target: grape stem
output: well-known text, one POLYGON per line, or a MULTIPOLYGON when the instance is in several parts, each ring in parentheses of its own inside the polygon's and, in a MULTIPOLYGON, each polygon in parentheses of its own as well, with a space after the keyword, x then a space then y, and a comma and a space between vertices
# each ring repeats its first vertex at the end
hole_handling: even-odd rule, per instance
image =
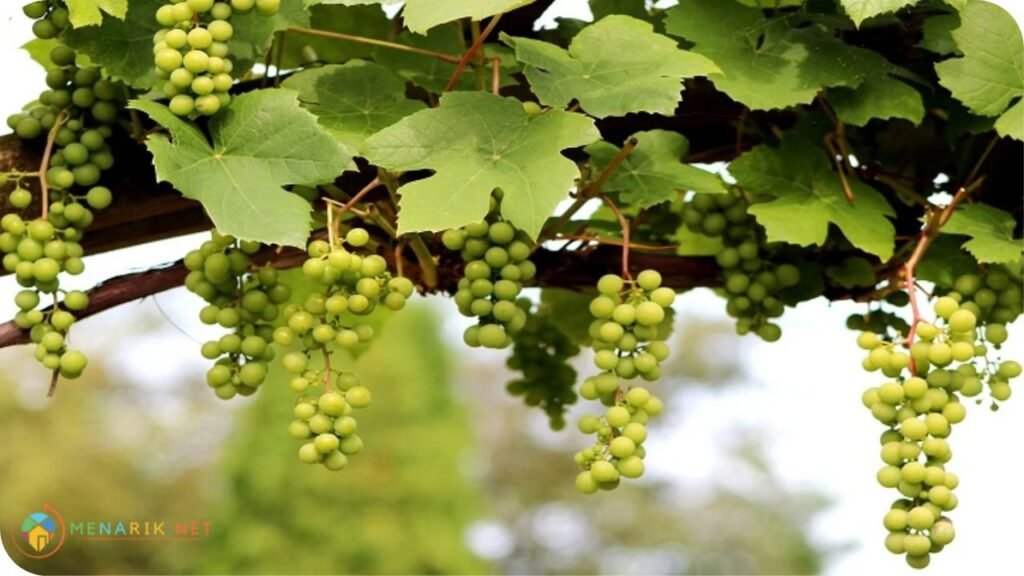
POLYGON ((49 187, 46 176, 49 166, 50 159, 57 133, 67 118, 67 110, 62 110, 57 116, 48 134, 38 174, 41 192, 41 218, 44 220, 48 219, 49 211, 49 187))
POLYGON ((299 27, 288 27, 285 32, 315 36, 337 40, 342 40, 371 45, 401 51, 427 56, 454 64, 459 64, 461 60, 459 57, 441 52, 419 48, 398 43, 361 36, 323 30, 299 27))
POLYGON ((445 87, 444 92, 452 91, 467 66, 480 50, 483 44, 499 22, 502 14, 498 13, 492 17, 487 26, 474 40, 474 42, 458 62, 455 70, 445 87))
MULTIPOLYGON (((917 290, 915 276, 916 268, 932 241, 937 237, 941 227, 947 223, 958 205, 984 182, 985 178, 981 177, 970 184, 959 189, 949 204, 944 209, 932 211, 920 235, 914 250, 902 268, 903 283, 908 295, 912 313, 912 319, 905 344, 908 349, 913 345, 918 325, 922 320, 916 296, 917 290)), ((910 367, 911 374, 916 374, 917 370, 915 360, 911 354, 910 367)))
POLYGON ((553 224, 549 226, 540 234, 534 252, 545 241, 562 229, 567 222, 592 198, 600 194, 602 187, 632 152, 638 144, 637 139, 631 137, 625 143, 621 149, 596 178, 580 190, 575 201, 553 224))
POLYGON ((501 57, 494 57, 490 59, 492 67, 492 84, 491 88, 494 95, 499 95, 501 80, 501 57))
POLYGON ((331 364, 330 359, 331 353, 325 346, 322 351, 324 360, 324 384, 325 392, 332 392, 332 387, 330 382, 331 370, 331 364))
POLYGON ((612 199, 603 193, 600 197, 608 207, 612 210, 618 220, 622 230, 622 276, 632 282, 633 278, 629 270, 630 240, 630 226, 629 222, 624 216, 612 199))
POLYGON ((51 378, 50 384, 47 393, 47 397, 53 397, 55 394, 59 378, 60 373, 59 369, 54 369, 52 373, 51 378))

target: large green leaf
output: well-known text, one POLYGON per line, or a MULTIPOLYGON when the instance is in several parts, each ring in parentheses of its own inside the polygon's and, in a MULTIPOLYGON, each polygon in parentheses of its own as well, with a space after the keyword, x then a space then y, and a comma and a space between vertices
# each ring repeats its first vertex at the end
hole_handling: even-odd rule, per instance
POLYGON ((504 36, 504 40, 515 48, 516 58, 525 64, 525 74, 541 103, 562 108, 575 98, 586 112, 596 117, 619 116, 632 112, 649 112, 671 115, 681 98, 681 79, 722 71, 715 64, 703 56, 679 48, 674 40, 654 32, 652 24, 628 16, 612 15, 586 27, 574 37, 568 51, 553 44, 533 39, 504 36))
POLYGON ((910 5, 914 4, 919 0, 840 0, 840 3, 846 12, 858 27, 866 19, 879 15, 893 12, 910 5))
MULTIPOLYGON (((403 14, 406 27, 411 31, 422 34, 437 25, 465 18, 479 20, 496 14, 510 11, 533 2, 532 0, 405 0, 403 14)), ((390 5, 397 3, 401 0, 305 0, 308 6, 319 4, 336 4, 348 6, 372 4, 390 5)))
POLYGON ((134 87, 144 89, 153 86, 157 80, 154 70, 152 50, 153 46, 153 35, 161 28, 155 19, 156 10, 165 3, 159 0, 133 0, 123 21, 115 18, 104 18, 101 25, 66 30, 61 38, 68 46, 86 55, 96 64, 102 66, 113 78, 122 80, 134 87))
POLYGON ((425 107, 422 102, 405 98, 405 81, 385 66, 360 60, 354 60, 342 65, 329 65, 300 72, 284 81, 284 86, 298 91, 300 102, 318 117, 320 124, 333 134, 346 148, 350 156, 356 155, 364 140, 376 132, 425 107))
MULTIPOLYGON (((685 164, 681 160, 688 153, 689 144, 685 137, 678 133, 662 130, 653 130, 633 134, 638 143, 635 148, 603 186, 603 191, 620 192, 623 200, 641 207, 647 207, 674 199, 680 191, 693 191, 707 193, 720 193, 726 190, 722 180, 716 175, 696 167, 685 164)), ((619 147, 605 141, 600 141, 585 148, 596 172, 604 169, 620 151, 619 147)))
POLYGON ((749 210, 766 230, 769 241, 781 241, 803 246, 824 244, 831 224, 835 225, 854 246, 885 260, 892 255, 895 236, 894 226, 887 218, 895 215, 892 208, 879 192, 855 179, 849 180, 855 199, 852 205, 846 200, 838 175, 832 169, 825 152, 798 134, 788 134, 779 147, 761 145, 742 155, 730 165, 729 171, 746 191, 773 196, 775 200, 753 204, 749 210))
POLYGON ((560 201, 565 199, 579 174, 576 164, 561 155, 561 150, 586 145, 598 139, 599 135, 592 121, 583 115, 553 110, 530 119, 518 100, 480 92, 449 92, 442 97, 439 107, 418 112, 370 137, 363 145, 362 154, 373 164, 397 171, 428 169, 436 172, 432 176, 401 186, 399 232, 443 230, 482 220, 488 212, 491 193, 498 187, 503 191, 502 214, 532 237, 538 235, 545 221, 560 201))
POLYGON ((154 134, 145 143, 153 155, 158 180, 171 182, 184 196, 201 201, 219 231, 241 238, 272 244, 303 246, 311 229, 310 205, 300 197, 282 189, 286 185, 316 185, 332 181, 351 160, 334 138, 318 125, 315 117, 299 105, 297 93, 291 90, 274 89, 255 91, 236 97, 230 107, 213 118, 208 126, 213 137, 212 145, 195 125, 174 115, 163 105, 150 101, 134 100, 129 106, 145 113, 168 130, 171 135, 154 134))
POLYGON ((101 24, 104 12, 120 20, 124 20, 128 10, 128 0, 66 0, 66 5, 68 9, 70 22, 74 28, 97 25, 101 24))
POLYGON ((1024 248, 1024 238, 1014 238, 1015 220, 1011 214, 988 205, 980 203, 960 205, 954 212, 952 216, 942 229, 943 233, 970 236, 971 240, 963 243, 962 247, 975 257, 979 263, 1004 263, 1020 261, 1024 248))
POLYGON ((941 83, 961 102, 974 113, 985 116, 1000 116, 1006 113, 1010 115, 1006 120, 997 121, 996 128, 999 133, 1020 139, 1024 130, 1016 119, 1022 115, 1020 110, 1006 111, 1013 101, 1024 96, 1024 41, 1019 27, 1011 15, 997 5, 979 0, 967 4, 960 14, 961 25, 951 33, 963 57, 948 59, 935 65, 941 83))
POLYGON ((665 28, 669 34, 681 37, 695 44, 693 51, 707 56, 723 70, 709 76, 717 88, 752 109, 766 110, 810 103, 822 87, 844 86, 855 88, 872 72, 888 64, 876 53, 849 45, 835 38, 830 31, 815 25, 796 28, 785 18, 767 20, 760 9, 744 6, 732 1, 710 0, 681 0, 680 4, 668 11, 665 28))

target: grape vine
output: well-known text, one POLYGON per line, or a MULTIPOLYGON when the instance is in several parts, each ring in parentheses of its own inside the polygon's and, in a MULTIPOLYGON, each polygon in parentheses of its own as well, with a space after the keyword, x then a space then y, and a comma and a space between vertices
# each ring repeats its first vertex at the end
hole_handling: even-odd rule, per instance
POLYGON ((862 402, 884 427, 877 482, 899 494, 884 517, 885 547, 920 569, 953 540, 959 478, 952 468, 951 436, 972 403, 997 410, 1009 399, 1022 367, 1006 343, 1024 308, 1020 91, 989 79, 1020 77, 1024 40, 1012 19, 988 2, 865 2, 772 3, 684 0, 667 9, 601 2, 596 23, 568 22, 540 34, 534 22, 551 0, 520 2, 407 1, 398 17, 364 3, 285 0, 151 0, 126 3, 35 0, 22 7, 36 38, 25 48, 45 69, 45 90, 6 120, 12 135, 0 137, 0 248, 3 273, 13 276, 13 320, 0 326, 0 346, 29 343, 52 383, 79 377, 88 365, 70 330, 79 319, 182 284, 199 298, 199 320, 219 332, 198 350, 210 363, 205 382, 223 400, 286 384, 297 395, 288 434, 299 442, 299 461, 341 471, 364 448, 355 414, 372 400, 351 363, 416 293, 450 295, 455 309, 472 323, 462 335, 466 345, 506 356, 506 392, 543 411, 552 429, 562 429, 580 397, 593 407, 576 422, 592 443, 575 454, 577 490, 591 495, 644 475, 649 420, 666 408, 647 386, 667 375, 677 293, 707 287, 722 299, 739 335, 754 334, 768 344, 782 338, 786 307, 849 300, 866 305, 847 319, 874 380, 862 402), (91 253, 212 228, 211 237, 176 263, 84 290, 69 289, 91 253), (582 362, 592 362, 597 373, 580 375, 582 362))

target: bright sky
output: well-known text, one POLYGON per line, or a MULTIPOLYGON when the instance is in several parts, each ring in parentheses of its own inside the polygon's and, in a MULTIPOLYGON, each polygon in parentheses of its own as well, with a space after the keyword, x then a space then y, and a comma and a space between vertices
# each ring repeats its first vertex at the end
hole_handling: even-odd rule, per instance
MULTIPOLYGON (((879 466, 877 437, 881 429, 859 402, 863 388, 880 383, 859 368, 861 355, 843 321, 854 307, 813 302, 788 311, 781 322, 785 338, 775 344, 753 343, 745 362, 756 378, 721 391, 698 391, 680 396, 686 402, 661 418, 675 423, 652 440, 649 462, 652 475, 675 479, 686 487, 721 481, 736 470, 725 449, 738 430, 756 429, 763 435, 766 461, 787 487, 822 491, 836 504, 818 518, 812 534, 824 544, 852 544, 847 552, 833 556, 825 573, 840 575, 915 573, 900 559, 882 549, 881 517, 894 495, 875 484, 874 473, 879 466)), ((996 414, 971 406, 970 417, 958 427, 952 439, 955 457, 950 466, 962 478, 957 493, 961 504, 953 514, 957 532, 956 542, 934 557, 928 576, 1024 573, 1024 564, 1020 552, 1020 518, 1024 518, 1024 500, 1016 495, 1016 479, 1024 477, 1024 465, 1019 456, 1024 440, 1024 398, 1013 398, 996 414)), ((21 2, 4 2, 0 8, 0 50, 6 82, 0 93, 0 112, 9 113, 33 98, 44 87, 42 71, 17 48, 31 37, 29 28, 20 12, 21 2)), ((175 259, 198 243, 193 236, 89 258, 86 275, 76 278, 73 287, 87 288, 100 280, 124 272, 125 261, 140 269, 175 259)), ((166 341, 120 352, 138 371, 152 370, 157 381, 164 365, 170 370, 196 367, 201 363, 193 342, 168 328, 166 341)), ((178 292, 159 298, 168 315, 189 334, 199 339, 204 328, 194 319, 199 303, 178 292)), ((723 303, 705 290, 681 297, 676 306, 686 313, 724 319, 723 303)), ((589 14, 584 0, 559 0, 547 16, 589 14)), ((11 317, 14 282, 0 278, 0 318, 11 317)), ((1019 321, 1011 336, 1015 358, 1024 358, 1024 328, 1019 321)), ((1013 13, 1018 22, 1024 22, 1024 3, 1019 0, 993 0, 1013 13)), ((5 556, 0 556, 0 574, 25 574, 5 556)), ((87 353, 100 354, 101 344, 82 343, 87 353)))

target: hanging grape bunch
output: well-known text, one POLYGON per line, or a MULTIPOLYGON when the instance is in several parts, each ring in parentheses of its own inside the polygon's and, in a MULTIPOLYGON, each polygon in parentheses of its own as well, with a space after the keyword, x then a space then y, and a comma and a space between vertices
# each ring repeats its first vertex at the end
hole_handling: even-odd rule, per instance
POLYGON ((374 338, 374 329, 368 317, 377 309, 401 310, 415 289, 413 283, 405 277, 392 275, 384 258, 376 254, 361 256, 354 251, 366 247, 371 238, 365 229, 353 228, 345 235, 344 242, 315 240, 309 244, 307 259, 302 268, 305 277, 317 286, 301 305, 291 304, 284 308, 285 323, 273 332, 273 341, 284 348, 299 344, 300 349, 282 355, 282 365, 292 376, 288 386, 300 396, 295 407, 296 419, 289 428, 291 435, 298 439, 312 439, 300 448, 299 459, 307 463, 322 463, 330 470, 341 470, 347 463, 347 457, 362 451, 362 439, 355 434, 356 422, 351 416, 352 408, 365 408, 370 402, 370 391, 359 384, 356 375, 331 366, 331 357, 336 348, 350 351, 374 338), (309 395, 317 389, 320 395, 309 395))
MULTIPOLYGON (((922 568, 929 564, 931 553, 939 552, 955 538, 952 520, 944 514, 956 508, 958 500, 953 491, 959 484, 959 478, 946 467, 953 455, 948 440, 954 425, 964 421, 967 411, 960 398, 980 395, 986 383, 994 400, 999 401, 1009 398, 1009 380, 1020 375, 1022 366, 1013 360, 1001 361, 987 357, 990 353, 979 330, 977 307, 948 294, 935 300, 936 323, 918 322, 914 333, 919 340, 912 343, 908 352, 902 345, 903 340, 887 341, 872 332, 864 332, 858 338, 858 345, 868 352, 862 366, 869 371, 879 371, 892 380, 864 392, 863 401, 874 417, 889 427, 881 436, 883 466, 877 473, 878 482, 885 487, 897 490, 902 497, 894 502, 882 523, 890 532, 885 541, 886 548, 896 554, 906 554, 906 561, 911 567, 922 568)), ((978 276, 960 278, 957 282, 967 293, 975 293, 982 288, 978 276)), ((1004 286, 1000 278, 995 284, 1004 286)))
POLYGON ((597 284, 599 295, 590 302, 590 312, 595 319, 590 326, 595 365, 603 372, 585 380, 580 389, 580 396, 588 400, 599 400, 606 408, 603 415, 590 414, 582 417, 578 425, 581 433, 597 435, 597 441, 573 457, 582 470, 575 479, 578 491, 588 494, 617 487, 621 478, 638 478, 643 474, 646 451, 642 445, 647 437, 646 424, 649 418, 662 413, 662 401, 642 385, 630 384, 623 387, 623 380, 630 381, 639 378, 648 382, 661 378, 660 363, 669 357, 669 348, 659 335, 671 318, 665 311, 673 304, 675 294, 672 289, 661 286, 661 276, 656 270, 644 270, 633 280, 625 281, 618 275, 604 275, 597 284))
POLYGON ((63 0, 37 0, 23 6, 23 13, 29 18, 35 20, 32 26, 33 35, 42 40, 53 39, 69 26, 69 13, 63 0))
POLYGON ((230 57, 229 43, 234 33, 230 20, 233 13, 248 14, 254 7, 262 16, 273 16, 280 9, 280 0, 233 0, 229 3, 210 0, 177 0, 173 3, 162 6, 156 11, 156 20, 163 28, 154 35, 154 60, 157 75, 165 81, 162 88, 163 95, 171 99, 167 106, 177 116, 189 116, 194 113, 209 116, 228 106, 231 99, 228 92, 233 84, 233 63, 230 57))
POLYGON ((784 305, 777 295, 780 290, 797 285, 801 281, 798 267, 788 263, 776 264, 769 260, 770 254, 761 243, 758 227, 747 211, 747 205, 739 196, 730 194, 697 194, 683 206, 681 214, 684 225, 692 231, 709 237, 721 239, 722 247, 715 257, 722 270, 724 287, 720 292, 727 300, 726 312, 732 317, 737 319, 736 330, 741 335, 753 332, 769 343, 781 338, 781 327, 769 321, 784 314, 784 305))
POLYGON ((459 252, 466 264, 454 300, 461 314, 478 320, 478 324, 467 328, 464 334, 465 343, 472 347, 505 348, 512 344, 512 336, 524 327, 527 321, 527 313, 515 304, 525 282, 531 280, 536 275, 536 267, 529 259, 531 252, 529 240, 511 224, 500 219, 500 198, 497 194, 491 198, 491 209, 486 221, 471 224, 459 229, 448 230, 441 236, 446 249, 459 252))
POLYGON ((205 359, 216 361, 207 374, 207 382, 219 398, 229 399, 237 395, 248 396, 264 383, 268 370, 268 363, 274 359, 275 353, 270 344, 273 337, 273 325, 279 316, 279 306, 290 298, 290 289, 278 281, 278 272, 267 265, 253 272, 250 256, 259 250, 260 244, 253 242, 239 241, 232 237, 219 234, 215 230, 211 239, 203 243, 200 248, 187 254, 184 260, 186 268, 190 271, 185 281, 186 288, 208 303, 199 313, 200 320, 206 325, 217 325, 231 331, 217 340, 204 343, 201 350, 205 359))
POLYGON ((554 323, 550 310, 542 304, 536 312, 530 312, 531 301, 522 297, 515 303, 529 315, 523 329, 512 335, 513 351, 507 362, 508 368, 521 372, 521 376, 507 383, 506 390, 512 395, 521 396, 526 405, 540 407, 547 415, 552 429, 561 430, 565 425, 565 412, 568 406, 576 402, 577 395, 574 389, 577 373, 570 363, 571 359, 579 354, 580 348, 554 323))

